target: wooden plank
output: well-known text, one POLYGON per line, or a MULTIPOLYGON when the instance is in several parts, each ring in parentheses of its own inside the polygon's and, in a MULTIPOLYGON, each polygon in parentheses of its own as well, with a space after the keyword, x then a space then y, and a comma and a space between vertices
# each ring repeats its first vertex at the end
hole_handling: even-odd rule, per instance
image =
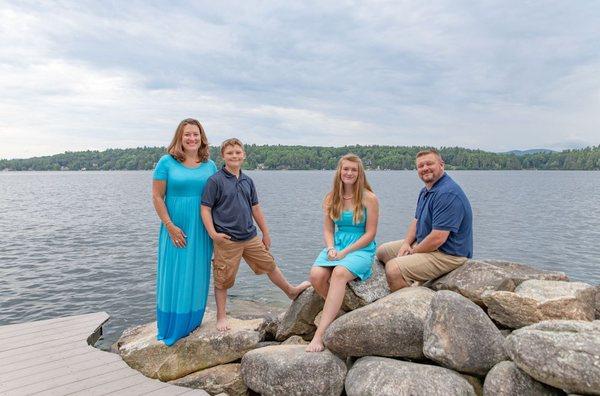
MULTIPOLYGON (((135 375, 135 371, 124 366, 125 362, 113 362, 104 365, 83 371, 76 370, 62 373, 55 377, 25 385, 20 387, 4 390, 0 388, 0 394, 9 396, 14 395, 32 394, 32 393, 52 391, 53 389, 73 383, 81 383, 89 379, 97 378, 106 374, 111 374, 112 379, 123 378, 131 375, 135 375)), ((56 395, 62 393, 58 392, 54 393, 50 392, 50 394, 56 395)))
POLYGON ((145 395, 151 392, 166 388, 174 386, 157 380, 153 380, 149 378, 146 378, 146 381, 140 384, 119 390, 112 393, 111 392, 111 396, 132 396, 145 395))
POLYGON ((114 354, 102 354, 91 359, 88 358, 85 362, 79 362, 78 360, 65 362, 65 364, 59 367, 35 373, 35 369, 24 369, 29 371, 30 375, 25 376, 21 375, 4 380, 0 386, 0 390, 3 389, 9 390, 34 383, 42 382, 57 377, 66 376, 93 369, 115 363, 122 363, 121 367, 127 367, 120 357, 114 354))
POLYGON ((207 392, 201 389, 188 389, 188 391, 183 393, 182 394, 182 395, 191 396, 193 395, 198 396, 209 396, 211 395, 207 392))
POLYGON ((17 361, 11 360, 6 363, 4 370, 0 375, 0 379, 3 374, 7 374, 19 370, 30 367, 38 366, 56 361, 59 361, 71 357, 94 352, 96 349, 88 345, 82 345, 77 347, 66 349, 63 347, 55 352, 42 355, 31 353, 28 358, 17 361))
POLYGON ((15 363, 31 359, 37 357, 41 357, 77 348, 91 347, 86 342, 79 339, 72 340, 66 339, 37 349, 34 347, 25 347, 18 350, 11 350, 3 352, 0 352, 0 361, 5 361, 15 363))
POLYGON ((80 318, 72 321, 56 323, 46 326, 31 328, 24 328, 23 331, 15 330, 9 333, 0 334, 0 342, 7 342, 17 337, 32 336, 44 333, 56 333, 67 329, 79 327, 86 324, 91 327, 98 327, 104 324, 109 318, 106 316, 99 316, 95 318, 80 318))
POLYGON ((72 393, 88 389, 104 384, 108 384, 125 378, 139 375, 139 373, 133 369, 125 370, 121 369, 115 371, 99 374, 77 381, 72 382, 45 390, 36 394, 40 396, 45 395, 51 395, 51 396, 72 394, 72 393))
POLYGON ((76 320, 82 318, 87 318, 102 314, 107 314, 102 311, 100 312, 94 312, 85 314, 77 315, 63 316, 54 318, 35 321, 31 321, 16 323, 8 324, 0 326, 0 334, 7 332, 11 332, 15 329, 21 329, 26 327, 46 326, 55 323, 73 320, 76 320))
POLYGON ((45 353, 47 349, 55 349, 61 346, 63 350, 69 348, 88 345, 86 341, 82 340, 80 335, 74 335, 74 336, 55 341, 51 343, 40 344, 25 346, 21 348, 12 349, 0 352, 0 360, 8 359, 13 356, 17 357, 25 353, 34 352, 45 353))
POLYGON ((85 340, 100 327, 103 325, 96 322, 84 322, 68 328, 53 329, 46 331, 39 332, 9 337, 11 338, 0 339, 0 351, 2 351, 24 347, 22 346, 36 345, 42 342, 46 342, 55 340, 59 340, 70 336, 74 334, 81 334, 81 339, 85 340))
POLYGON ((103 323, 96 321, 91 321, 87 322, 78 322, 68 326, 50 329, 42 330, 33 333, 14 335, 4 338, 0 337, 0 346, 8 346, 17 344, 25 340, 31 340, 48 339, 51 337, 67 332, 73 332, 81 330, 85 330, 89 332, 88 336, 99 328, 102 328, 103 323))
MULTIPOLYGON (((99 396, 103 395, 112 394, 121 390, 132 387, 135 387, 144 383, 151 382, 155 382, 139 373, 136 374, 122 379, 101 384, 90 388, 86 388, 71 394, 72 395, 77 395, 84 396, 88 395, 99 396)), ((153 388, 158 390, 158 387, 153 388)))
POLYGON ((61 340, 70 340, 76 342, 87 343, 86 339, 91 333, 90 328, 86 329, 77 329, 70 332, 63 332, 62 334, 47 338, 48 339, 26 340, 22 340, 21 342, 8 346, 0 347, 0 352, 6 352, 14 350, 19 350, 29 348, 33 348, 40 347, 40 349, 46 346, 52 346, 56 342, 61 342, 61 340))
POLYGON ((0 326, 0 336, 17 332, 27 331, 30 329, 41 328, 58 323, 65 323, 71 321, 76 321, 80 319, 84 319, 84 320, 96 317, 100 318, 102 315, 109 316, 104 312, 96 312, 92 313, 73 316, 67 316, 56 318, 50 319, 31 322, 25 322, 21 323, 4 325, 0 326))
POLYGON ((16 335, 27 334, 45 330, 45 329, 67 327, 70 325, 86 322, 101 322, 110 318, 109 315, 103 312, 98 312, 96 313, 70 317, 58 318, 62 320, 53 320, 33 322, 29 322, 13 325, 0 326, 0 338, 4 338, 16 335))
MULTIPOLYGON (((146 395, 157 396, 162 396, 179 395, 190 392, 190 388, 187 388, 173 385, 169 384, 170 386, 166 388, 161 389, 151 392, 146 393, 146 395)), ((201 393, 202 396, 205 393, 201 393)))
POLYGON ((7 378, 5 379, 13 380, 25 377, 32 378, 36 378, 47 371, 58 369, 64 369, 64 367, 74 366, 79 363, 86 364, 89 362, 110 362, 118 360, 122 360, 120 356, 114 354, 89 351, 84 354, 73 356, 58 360, 38 365, 36 365, 7 373, 0 373, 0 379, 7 378))

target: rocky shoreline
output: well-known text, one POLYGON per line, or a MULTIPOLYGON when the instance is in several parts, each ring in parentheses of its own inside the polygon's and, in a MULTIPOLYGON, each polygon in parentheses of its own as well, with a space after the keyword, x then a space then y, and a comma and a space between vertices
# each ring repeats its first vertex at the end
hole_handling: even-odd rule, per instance
POLYGON ((542 271, 523 264, 494 260, 471 260, 462 267, 432 282, 390 293, 381 263, 373 263, 373 276, 365 282, 350 282, 340 314, 327 331, 324 340, 326 352, 308 353, 303 349, 314 333, 324 301, 309 287, 282 313, 267 309, 243 308, 231 313, 231 331, 217 332, 214 312, 208 312, 202 325, 187 337, 168 347, 156 340, 156 323, 151 323, 127 329, 113 347, 128 365, 149 377, 192 388, 203 389, 212 395, 349 395, 546 395, 583 394, 600 395, 600 319, 600 291, 600 287, 580 282, 570 282, 565 273, 542 271))

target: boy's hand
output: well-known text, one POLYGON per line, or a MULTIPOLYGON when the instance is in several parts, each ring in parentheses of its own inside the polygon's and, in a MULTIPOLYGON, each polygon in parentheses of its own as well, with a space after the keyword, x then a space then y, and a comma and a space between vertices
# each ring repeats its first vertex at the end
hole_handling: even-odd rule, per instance
POLYGON ((223 233, 216 233, 212 236, 211 237, 215 243, 220 243, 231 239, 231 236, 228 235, 223 233))
POLYGON ((262 242, 269 251, 271 244, 271 239, 269 234, 263 234, 262 241, 262 242))

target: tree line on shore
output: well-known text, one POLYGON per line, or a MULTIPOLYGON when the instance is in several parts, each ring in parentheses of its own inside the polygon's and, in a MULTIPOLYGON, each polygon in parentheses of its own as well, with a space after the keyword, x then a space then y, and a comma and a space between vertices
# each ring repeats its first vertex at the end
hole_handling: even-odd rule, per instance
MULTIPOLYGON (((368 169, 410 170, 415 168, 415 154, 426 147, 414 146, 355 146, 333 147, 266 145, 246 145, 247 158, 244 169, 282 170, 335 169, 338 160, 342 155, 351 152, 360 156, 368 169)), ((506 153, 496 153, 457 147, 441 147, 439 150, 445 160, 447 169, 482 170, 521 170, 525 169, 550 170, 600 170, 600 145, 580 149, 557 152, 540 152, 522 155, 506 153)), ((161 156, 165 154, 165 147, 140 147, 127 149, 110 149, 102 151, 89 151, 67 152, 55 155, 22 159, 0 159, 0 170, 23 171, 88 170, 152 170, 161 156)), ((218 165, 222 164, 218 147, 211 147, 211 157, 218 165)))

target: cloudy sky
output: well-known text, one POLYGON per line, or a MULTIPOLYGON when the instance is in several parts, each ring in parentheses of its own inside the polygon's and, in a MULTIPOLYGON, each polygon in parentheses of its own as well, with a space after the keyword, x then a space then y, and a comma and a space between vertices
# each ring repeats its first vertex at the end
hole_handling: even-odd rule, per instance
POLYGON ((495 151, 541 147, 555 149, 574 148, 600 144, 600 1, 467 1, 327 2, 101 1, 29 2, 0 0, 0 158, 21 158, 78 150, 167 145, 178 122, 188 116, 201 120, 213 145, 232 135, 256 144, 350 145, 357 144, 460 146, 495 151))

